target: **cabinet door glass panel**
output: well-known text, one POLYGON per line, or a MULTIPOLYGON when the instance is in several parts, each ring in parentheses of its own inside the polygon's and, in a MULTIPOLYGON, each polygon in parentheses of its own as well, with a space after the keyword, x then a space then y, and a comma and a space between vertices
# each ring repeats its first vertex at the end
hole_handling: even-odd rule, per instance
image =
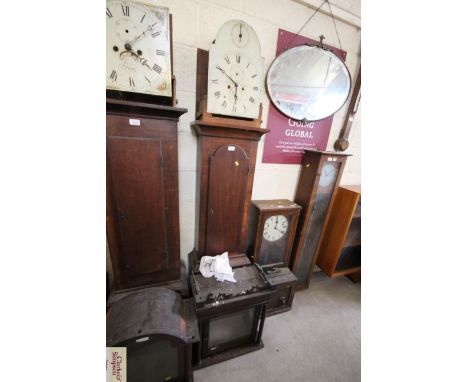
POLYGON ((215 350, 214 348, 228 343, 245 339, 247 343, 251 336, 255 308, 253 306, 252 308, 229 314, 221 317, 215 318, 210 321, 209 338, 209 342, 208 346, 210 351, 215 350))
POLYGON ((308 225, 304 247, 301 255, 296 273, 299 283, 305 283, 311 267, 317 248, 324 222, 335 185, 341 164, 340 162, 326 162, 322 167, 320 175, 319 182, 313 207, 313 211, 308 225))
POLYGON ((170 380, 174 380, 180 377, 178 369, 179 365, 178 346, 166 339, 158 337, 150 337, 147 341, 141 342, 134 341, 127 344, 127 377, 129 382, 160 382, 170 380))

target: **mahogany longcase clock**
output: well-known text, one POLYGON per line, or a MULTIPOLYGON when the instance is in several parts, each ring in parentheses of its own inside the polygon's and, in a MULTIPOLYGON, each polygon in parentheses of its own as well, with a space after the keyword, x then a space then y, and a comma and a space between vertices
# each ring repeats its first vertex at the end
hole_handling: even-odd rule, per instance
POLYGON ((298 279, 297 289, 305 288, 309 286, 316 259, 316 254, 322 238, 322 230, 328 218, 329 208, 333 201, 342 175, 348 154, 329 152, 306 150, 303 158, 300 176, 294 201, 302 207, 293 249, 290 266, 298 279))

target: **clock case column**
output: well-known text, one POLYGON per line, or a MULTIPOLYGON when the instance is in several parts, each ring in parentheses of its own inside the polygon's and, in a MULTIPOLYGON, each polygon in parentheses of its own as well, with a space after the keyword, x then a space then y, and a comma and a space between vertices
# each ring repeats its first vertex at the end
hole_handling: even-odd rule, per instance
POLYGON ((290 267, 298 278, 298 283, 296 286, 296 290, 304 289, 309 287, 317 256, 316 255, 323 237, 323 228, 328 220, 330 211, 330 207, 333 203, 337 191, 347 158, 350 154, 339 153, 314 150, 306 150, 302 161, 301 170, 295 197, 294 202, 302 206, 291 258, 290 267), (327 162, 337 163, 339 168, 330 193, 326 195, 328 200, 325 199, 322 214, 315 219, 316 208, 319 183, 323 167, 327 162))

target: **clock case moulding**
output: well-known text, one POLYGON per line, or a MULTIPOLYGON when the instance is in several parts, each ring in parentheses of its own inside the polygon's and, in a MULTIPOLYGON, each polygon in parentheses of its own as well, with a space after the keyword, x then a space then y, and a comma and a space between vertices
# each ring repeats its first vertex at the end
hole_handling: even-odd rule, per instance
POLYGON ((146 94, 134 92, 122 91, 110 89, 106 89, 106 98, 115 100, 136 102, 169 106, 176 107, 178 102, 176 96, 176 78, 174 74, 173 65, 173 45, 172 18, 172 14, 169 14, 170 45, 171 61, 170 59, 171 78, 172 78, 171 82, 172 94, 170 97, 166 96, 162 96, 146 94))

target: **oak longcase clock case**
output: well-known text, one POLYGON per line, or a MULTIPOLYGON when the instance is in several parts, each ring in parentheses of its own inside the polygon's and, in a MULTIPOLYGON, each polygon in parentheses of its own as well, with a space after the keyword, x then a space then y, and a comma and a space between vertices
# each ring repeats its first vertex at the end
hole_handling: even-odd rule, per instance
POLYGON ((316 259, 316 254, 322 238, 322 230, 328 218, 329 208, 332 203, 342 175, 348 154, 306 150, 303 158, 299 180, 294 201, 302 207, 290 265, 298 280, 297 289, 303 288, 309 285, 316 259))
POLYGON ((107 99, 107 132, 106 136, 107 156, 107 234, 117 290, 158 283, 164 283, 179 279, 180 274, 178 179, 177 122, 186 109, 136 102, 107 99))

